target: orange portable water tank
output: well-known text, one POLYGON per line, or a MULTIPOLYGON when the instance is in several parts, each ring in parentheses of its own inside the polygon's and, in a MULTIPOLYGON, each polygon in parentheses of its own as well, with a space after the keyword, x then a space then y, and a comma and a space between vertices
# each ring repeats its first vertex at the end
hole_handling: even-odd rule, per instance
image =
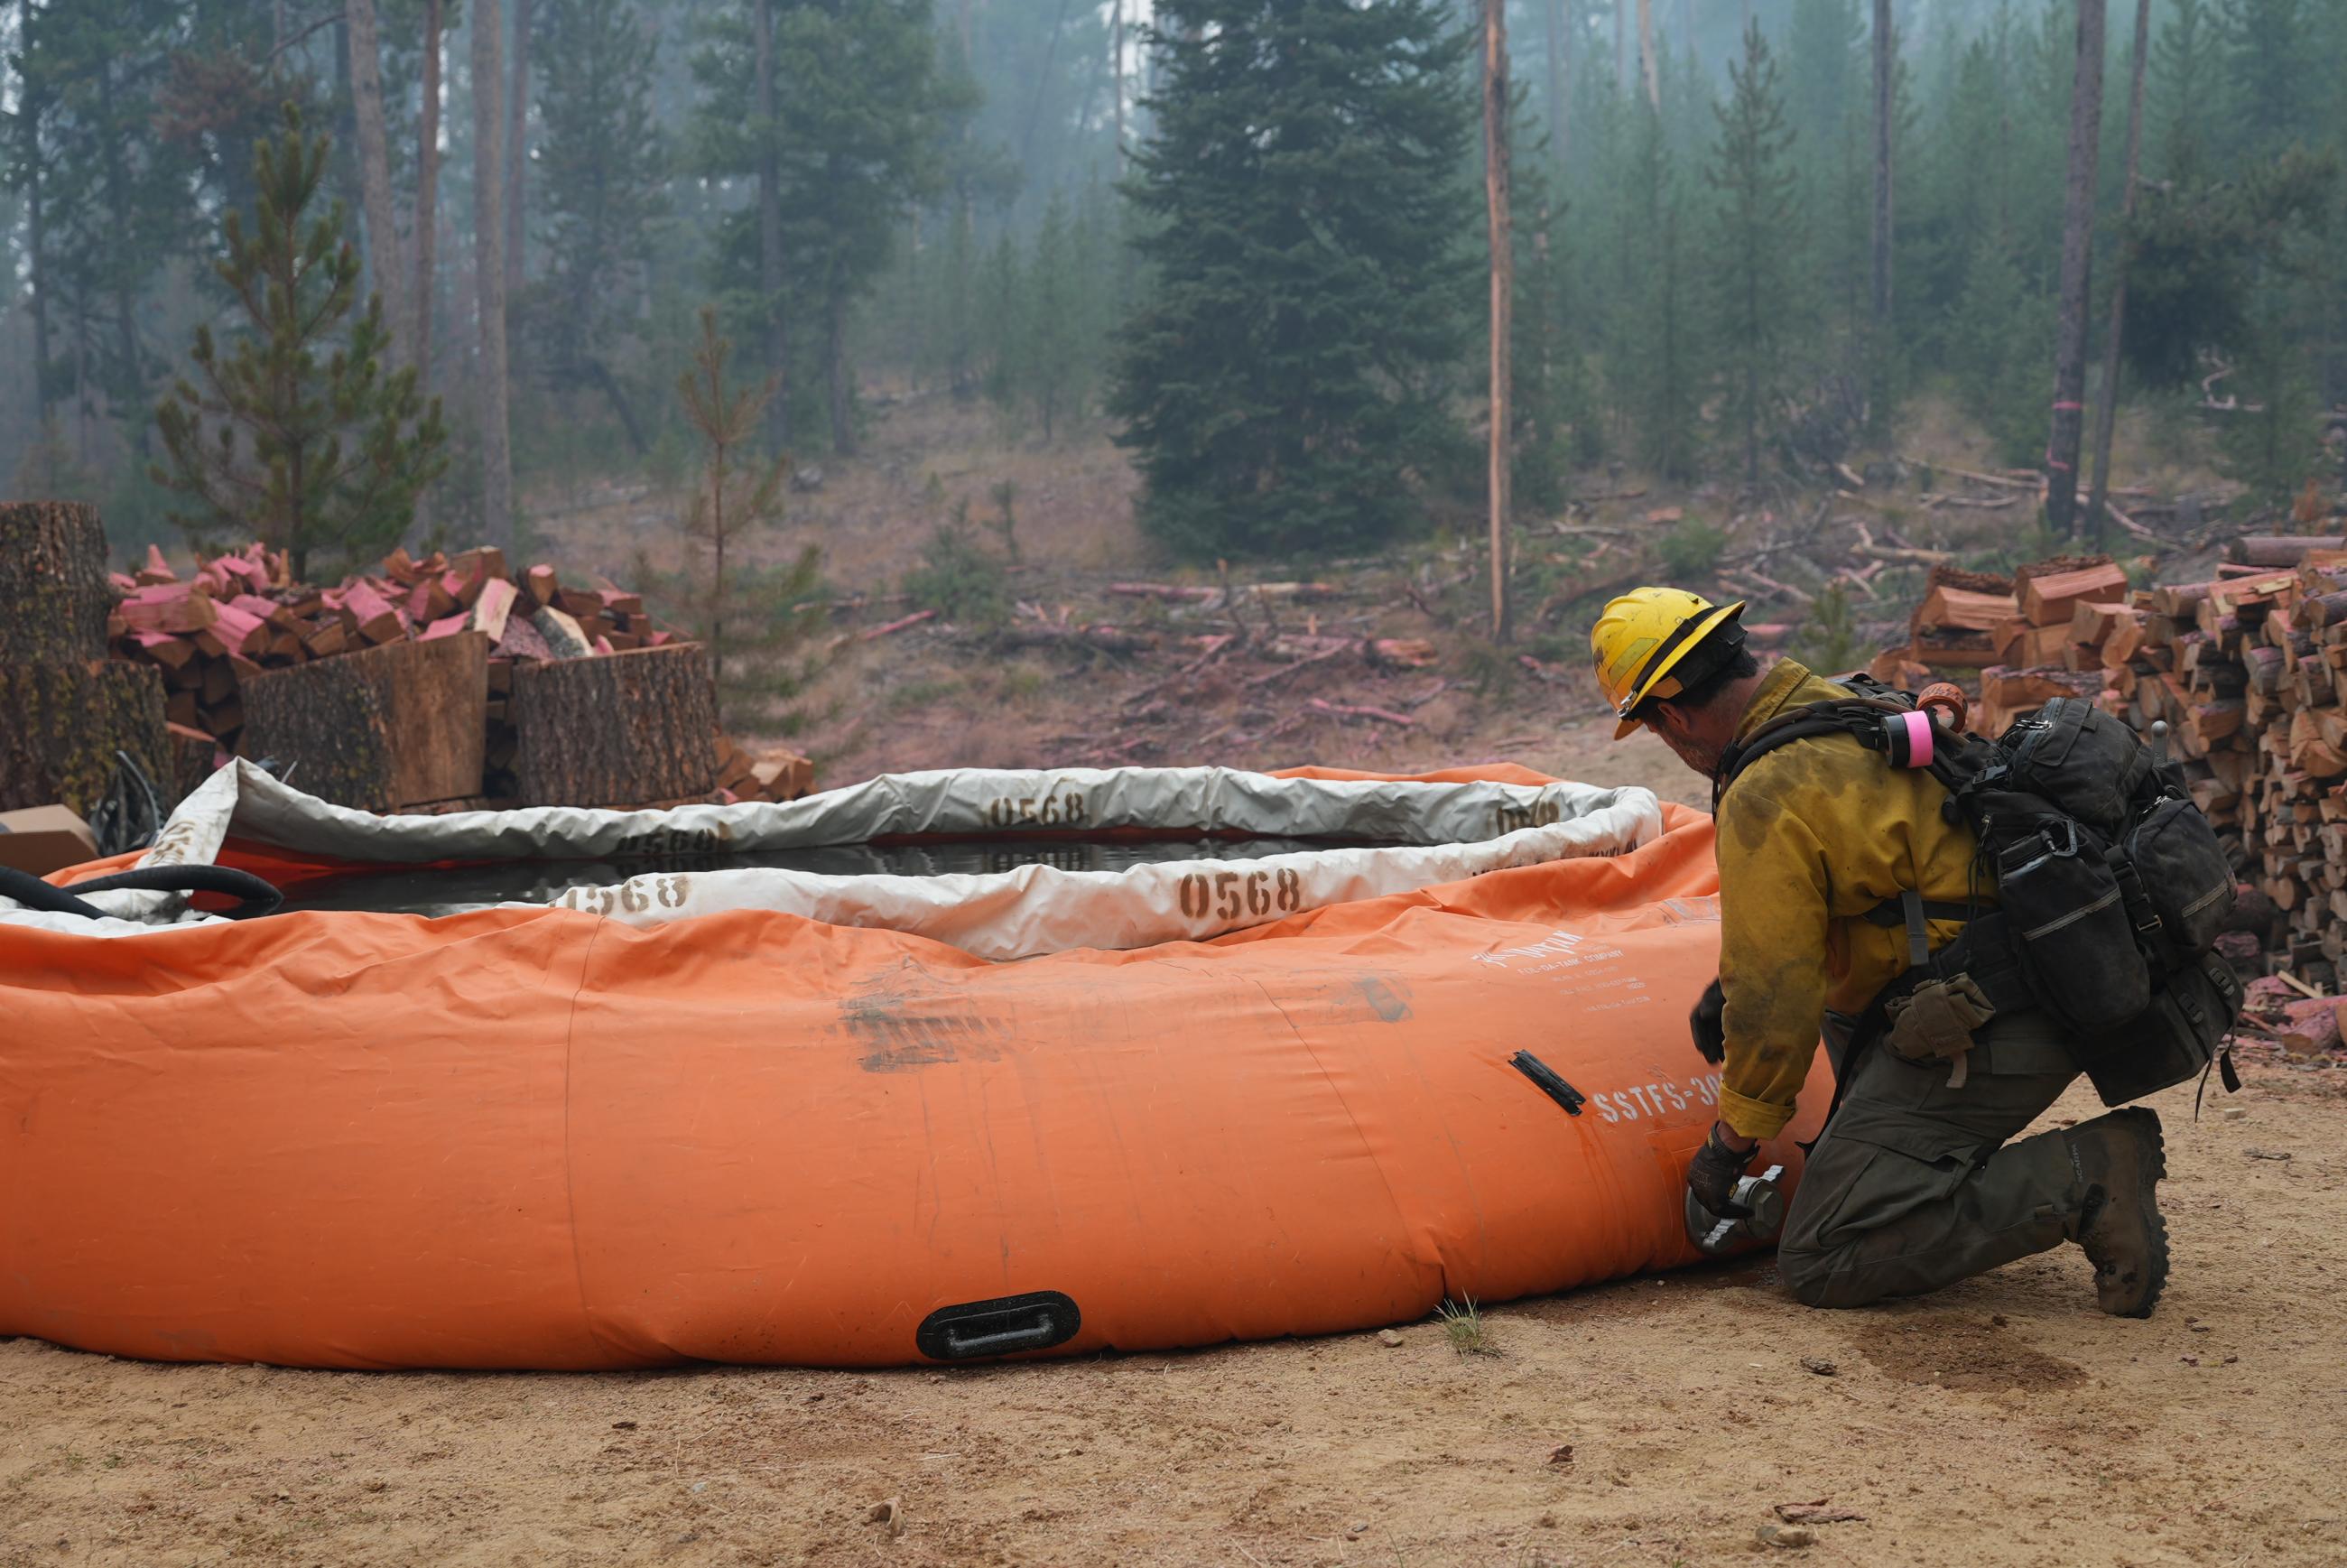
MULTIPOLYGON (((1282 913, 1211 938, 989 959, 932 938, 747 907, 640 925, 579 907, 505 906, 441 917, 316 910, 104 937, 0 918, 0 1332, 127 1356, 328 1367, 616 1368, 691 1360, 871 1366, 1027 1353, 1153 1348, 1368 1327, 1421 1317, 1445 1298, 1497 1301, 1693 1261, 1681 1223, 1682 1172, 1712 1120, 1718 1080, 1690 1046, 1686 1013, 1717 967, 1717 904, 1708 817, 1669 806, 1640 845, 1282 913)), ((1768 1153, 1795 1173, 1828 1096, 1821 1061, 1797 1123, 1768 1153)), ((234 823, 220 862, 298 870, 302 852, 253 838, 234 823)), ((1439 776, 1548 783, 1517 769, 1439 776)))

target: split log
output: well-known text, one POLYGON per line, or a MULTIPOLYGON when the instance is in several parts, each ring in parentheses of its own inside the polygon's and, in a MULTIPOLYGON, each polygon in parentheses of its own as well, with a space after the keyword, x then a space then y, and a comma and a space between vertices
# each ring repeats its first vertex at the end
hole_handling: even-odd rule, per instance
POLYGON ((124 599, 115 610, 133 630, 149 630, 178 634, 192 634, 210 627, 217 618, 217 606, 210 595, 196 592, 192 584, 173 583, 142 588, 124 599))
POLYGON ((0 663, 75 664, 105 657, 108 617, 118 596, 110 580, 105 537, 97 507, 82 503, 52 501, 0 503, 0 663))
POLYGON ((66 662, 0 663, 0 811, 60 803, 84 817, 102 799, 118 767, 118 753, 127 753, 162 793, 175 775, 168 739, 163 675, 155 666, 125 661, 81 660, 66 662))
POLYGON ((2016 578, 2020 610, 2023 618, 2034 626, 2067 625, 2079 601, 2115 602, 2124 601, 2129 589, 2125 571, 2107 557, 2073 566, 2065 562, 2049 562, 2024 569, 2016 578), (2064 569, 2045 570, 2045 567, 2057 567, 2064 569))
POLYGON ((2136 612, 2125 603, 2100 603, 2081 600, 2074 605, 2068 633, 2071 642, 2091 648, 2101 648, 2122 620, 2132 621, 2136 612))
POLYGON ((578 621, 558 608, 541 605, 528 617, 528 624, 538 633, 553 660, 563 661, 587 658, 594 653, 593 642, 578 621))
POLYGON ((2011 593, 1977 592, 1942 582, 1931 586, 1911 621, 1915 630, 1993 630, 2016 618, 2019 605, 2011 593))
POLYGON ((781 802, 797 799, 812 792, 814 785, 814 764, 808 759, 791 753, 755 764, 752 773, 759 792, 768 801, 781 802))
POLYGON ((717 726, 714 690, 705 648, 692 642, 587 659, 519 664, 513 669, 510 709, 516 743, 511 766, 520 800, 529 804, 620 807, 705 794, 712 789, 714 764, 710 738, 717 726))
POLYGON ((335 804, 382 813, 482 794, 487 687, 487 638, 476 631, 424 641, 402 641, 252 677, 241 689, 245 722, 242 754, 274 759, 293 770, 291 782, 305 792, 335 804))

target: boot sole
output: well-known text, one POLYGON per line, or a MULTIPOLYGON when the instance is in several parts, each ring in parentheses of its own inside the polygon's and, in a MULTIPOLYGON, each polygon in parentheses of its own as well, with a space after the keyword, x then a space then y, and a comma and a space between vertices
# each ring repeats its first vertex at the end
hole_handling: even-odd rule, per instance
POLYGON ((2131 1107, 2114 1113, 2135 1122, 2147 1131, 2150 1148, 2147 1179, 2141 1184, 2140 1194, 2147 1218, 2149 1249, 2147 1264, 2150 1278, 2141 1302, 2134 1308, 2114 1315, 2135 1318, 2148 1318, 2164 1289, 2169 1271, 2169 1249, 2164 1218, 2157 1204, 2157 1185, 2167 1175, 2163 1129, 2156 1112, 2147 1107, 2131 1107))

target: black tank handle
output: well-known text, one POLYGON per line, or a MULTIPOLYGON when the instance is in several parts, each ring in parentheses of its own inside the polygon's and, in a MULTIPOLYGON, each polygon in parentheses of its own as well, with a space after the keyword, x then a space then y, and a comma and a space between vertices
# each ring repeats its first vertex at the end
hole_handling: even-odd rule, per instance
POLYGON ((107 912, 87 902, 85 895, 111 891, 152 891, 217 894, 239 899, 238 907, 227 912, 231 918, 248 918, 272 914, 283 904, 283 895, 272 885, 254 874, 213 865, 177 865, 131 868, 62 888, 15 868, 0 867, 0 896, 43 912, 69 914, 93 919, 107 917, 107 912))
POLYGON ((917 1328, 916 1348, 922 1355, 938 1361, 975 1359, 1048 1348, 1073 1337, 1081 1324, 1077 1303, 1061 1291, 1040 1291, 941 1307, 928 1315, 917 1328))

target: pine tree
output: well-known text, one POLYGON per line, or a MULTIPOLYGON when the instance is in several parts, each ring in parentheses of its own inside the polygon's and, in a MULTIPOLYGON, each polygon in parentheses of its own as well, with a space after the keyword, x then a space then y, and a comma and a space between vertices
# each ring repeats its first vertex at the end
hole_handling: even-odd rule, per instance
POLYGON ((56 328, 58 364, 44 365, 48 397, 60 397, 68 377, 84 416, 111 414, 144 460, 148 447, 146 408, 162 362, 141 333, 139 302, 166 258, 179 251, 195 235, 196 213, 185 192, 195 173, 189 142, 151 134, 159 99, 164 96, 179 8, 165 0, 117 0, 108 5, 52 2, 39 8, 21 7, 16 55, 22 101, 34 111, 23 128, 11 182, 41 202, 32 279, 40 295, 35 307, 56 328))
POLYGON ((314 213, 329 156, 328 138, 304 135, 300 113, 288 105, 281 137, 256 149, 256 219, 249 235, 239 211, 227 213, 216 272, 244 315, 247 331, 223 355, 208 325, 198 328, 191 356, 201 387, 183 378, 155 412, 168 462, 154 465, 151 476, 183 499, 171 518, 199 541, 252 536, 289 552, 297 577, 320 552, 348 561, 373 556, 396 540, 411 520, 416 496, 446 467, 446 437, 437 400, 422 403, 411 367, 386 374, 383 364, 390 347, 380 296, 372 296, 346 333, 362 271, 340 204, 314 213))
POLYGON ((1792 272, 1785 254, 1786 237, 1794 231, 1794 179, 1787 161, 1794 136, 1787 126, 1778 67, 1757 21, 1746 31, 1743 58, 1730 64, 1731 100, 1717 109, 1718 134, 1705 180, 1715 195, 1713 224, 1718 241, 1714 275, 1721 323, 1720 340, 1730 415, 1742 443, 1746 483, 1758 483, 1761 424, 1787 332, 1792 325, 1787 309, 1792 272))
POLYGON ((989 399, 1008 413, 1017 414, 1030 379, 1027 357, 1031 343, 1026 317, 1029 297, 1025 272, 1015 240, 1007 228, 999 234, 984 265, 977 291, 983 313, 978 338, 983 387, 989 399))
POLYGON ((743 558, 753 536, 779 521, 789 460, 782 456, 761 465, 744 459, 779 384, 770 377, 762 388, 733 388, 727 374, 732 345, 718 331, 716 311, 704 307, 692 366, 679 380, 679 394, 686 417, 702 442, 703 466, 684 527, 688 562, 682 576, 646 578, 682 600, 687 624, 708 647, 722 723, 738 726, 755 717, 772 721, 775 703, 798 691, 807 672, 790 657, 812 629, 814 610, 809 601, 819 578, 817 552, 810 545, 786 568, 761 571, 743 558))
POLYGON ((1554 513, 1565 501, 1583 385, 1567 329, 1563 243, 1571 230, 1549 196, 1550 181, 1542 160, 1529 157, 1514 166, 1512 193, 1516 210, 1512 229, 1517 258, 1511 362, 1513 467, 1511 489, 1519 511, 1554 513))
POLYGON ((1473 125, 1464 68, 1470 40, 1431 0, 1389 0, 1367 7, 1338 0, 1174 0, 1161 8, 1150 37, 1163 67, 1153 140, 1138 152, 1128 189, 1146 225, 1135 245, 1156 276, 1153 293, 1123 328, 1112 402, 1144 477, 1143 525, 1175 550, 1197 556, 1344 550, 1391 536, 1410 518, 1412 480, 1461 440, 1448 396, 1470 340, 1474 270, 1460 251, 1474 210, 1464 181, 1473 125))
POLYGON ((2215 82, 2214 28, 2207 0, 2177 0, 2159 36, 2153 60, 2151 94, 2155 107, 2149 111, 2161 172, 2170 181, 2198 180, 2203 174, 2208 148, 2207 123, 2215 82))
POLYGON ((1685 184, 1668 150, 1660 118, 1641 102, 1633 101, 1625 188, 1635 194, 1622 211, 1624 278, 1618 302, 1609 313, 1612 328, 1606 345, 1607 377, 1616 420, 1624 427, 1624 444, 1638 461, 1664 479, 1683 480, 1695 474, 1702 372, 1700 344, 1686 253, 1687 204, 1685 184))
POLYGON ((1083 336, 1088 322, 1082 296, 1084 282, 1077 251, 1078 241, 1064 194, 1054 190, 1035 239, 1027 279, 1030 302, 1025 315, 1027 347, 1023 355, 1027 393, 1040 421, 1045 441, 1051 440, 1060 419, 1080 410, 1083 390, 1083 336))
MULTIPOLYGON (((857 446, 853 371, 847 334, 849 312, 886 272, 909 210, 942 189, 941 128, 958 110, 957 93, 969 89, 938 72, 930 0, 749 0, 715 16, 693 67, 704 91, 696 113, 694 156, 701 171, 723 177, 758 175, 774 189, 774 214, 783 251, 780 297, 767 265, 764 202, 753 203, 728 221, 718 254, 721 279, 761 323, 795 319, 812 330, 791 332, 787 357, 810 350, 825 393, 832 446, 845 455, 857 446), (774 111, 771 120, 755 111, 758 56, 755 21, 769 23, 774 111)), ((787 376, 797 366, 770 362, 768 374, 787 376)))
POLYGON ((2308 141, 2321 122, 2321 105, 2337 89, 2335 81, 2326 84, 2315 46, 2313 15, 2320 0, 2221 0, 2218 19, 2223 77, 2228 90, 2219 124, 2239 159, 2268 157, 2293 144, 2308 141))
POLYGON ((551 370, 564 383, 592 384, 602 394, 639 456, 648 450, 647 432, 610 360, 636 331, 636 309, 655 226, 665 214, 666 148, 649 101, 659 52, 633 0, 547 0, 538 14, 541 126, 535 151, 538 200, 544 214, 548 284, 532 313, 551 370))
POLYGON ((2009 251, 2002 246, 1979 251, 1972 259, 1961 293, 1950 310, 1945 357, 1961 408, 1986 428, 2001 462, 2017 466, 2042 457, 2045 431, 2043 410, 2044 347, 2052 336, 2055 314, 2051 293, 2033 291, 2009 251))

